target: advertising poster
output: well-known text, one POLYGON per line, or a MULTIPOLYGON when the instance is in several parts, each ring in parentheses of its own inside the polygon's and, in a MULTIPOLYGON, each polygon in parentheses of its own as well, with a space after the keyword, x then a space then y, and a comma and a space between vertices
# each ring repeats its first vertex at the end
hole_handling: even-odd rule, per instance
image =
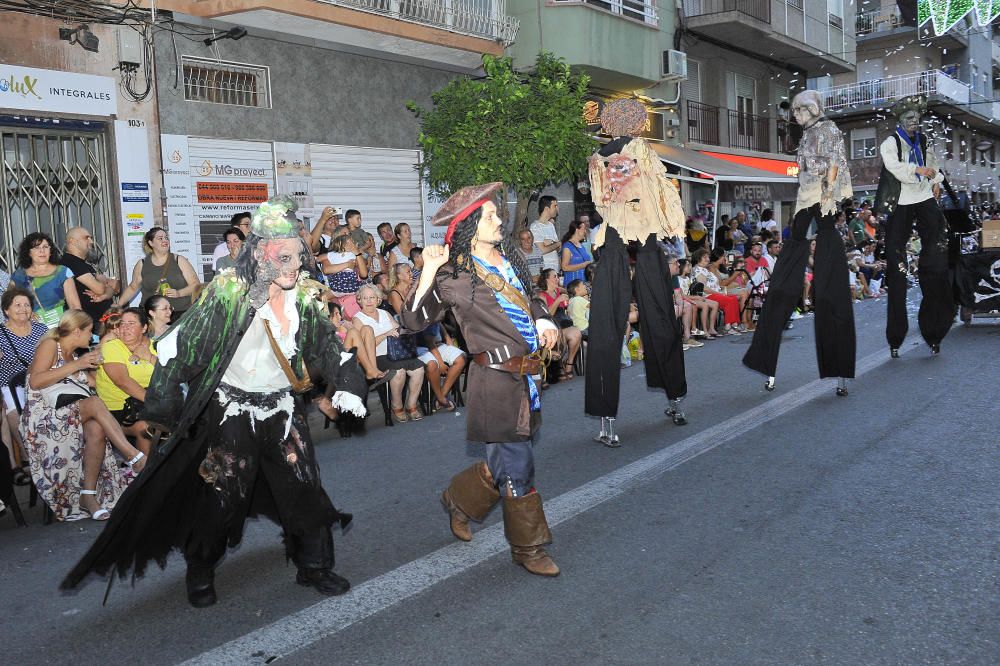
POLYGON ((314 206, 312 184, 312 167, 309 144, 274 142, 274 151, 276 187, 277 193, 291 195, 299 206, 298 214, 308 225, 310 220, 318 218, 319 213, 314 206))
POLYGON ((114 124, 119 185, 123 245, 122 252, 124 264, 124 282, 128 281, 132 267, 144 256, 142 249, 142 237, 149 228, 153 226, 153 205, 151 199, 150 176, 147 129, 143 126, 131 126, 127 120, 116 120, 114 124))

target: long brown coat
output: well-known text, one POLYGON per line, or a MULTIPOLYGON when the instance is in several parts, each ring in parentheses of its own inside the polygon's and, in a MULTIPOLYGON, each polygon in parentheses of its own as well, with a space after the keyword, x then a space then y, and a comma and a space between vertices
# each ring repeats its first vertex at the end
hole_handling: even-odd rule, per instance
MULTIPOLYGON (((447 310, 451 309, 461 329, 471 355, 506 348, 511 356, 521 356, 530 353, 528 345, 499 305, 491 288, 480 282, 473 287, 471 274, 462 271, 453 279, 453 265, 447 264, 436 273, 434 285, 414 308, 415 289, 408 297, 401 313, 402 324, 411 330, 419 330, 442 320, 447 310)), ((541 412, 530 412, 528 387, 524 378, 513 374, 482 367, 470 360, 466 416, 467 420, 467 440, 475 442, 515 442, 528 440, 541 424, 541 412)), ((548 318, 544 309, 533 299, 529 299, 532 305, 534 319, 548 318)))

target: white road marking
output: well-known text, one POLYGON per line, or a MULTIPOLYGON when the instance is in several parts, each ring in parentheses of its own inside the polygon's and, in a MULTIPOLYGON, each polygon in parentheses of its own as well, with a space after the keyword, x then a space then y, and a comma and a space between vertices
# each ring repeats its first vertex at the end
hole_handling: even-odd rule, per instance
MULTIPOLYGON (((475 533, 473 543, 454 543, 361 584, 344 596, 326 599, 184 662, 189 665, 236 665, 268 663, 291 654, 412 597, 509 549, 502 532, 502 522, 475 533)), ((674 444, 545 502, 545 511, 550 526, 555 526, 620 495, 636 485, 650 482, 666 472, 799 407, 825 393, 834 394, 834 380, 815 380, 796 389, 789 391, 674 444)), ((860 376, 891 360, 885 349, 858 361, 855 375, 860 376)))

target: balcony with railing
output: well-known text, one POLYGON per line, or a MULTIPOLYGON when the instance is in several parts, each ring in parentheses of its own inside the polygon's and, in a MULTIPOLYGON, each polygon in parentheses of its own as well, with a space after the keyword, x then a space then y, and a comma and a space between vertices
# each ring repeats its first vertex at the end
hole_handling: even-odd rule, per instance
POLYGON ((780 152, 787 152, 781 144, 787 129, 785 125, 786 121, 714 106, 688 99, 686 109, 687 141, 708 146, 717 146, 765 153, 780 152), (776 136, 777 140, 772 146, 772 136, 776 136))
POLYGON ((772 0, 684 0, 683 7, 686 28, 692 32, 722 43, 739 45, 766 55, 776 61, 791 61, 807 70, 820 70, 832 74, 853 71, 854 35, 845 35, 843 20, 838 16, 823 13, 821 17, 805 16, 800 5, 772 0))
POLYGON ((691 100, 687 100, 687 109, 688 140, 709 145, 720 146, 719 118, 720 108, 691 100))
POLYGON ((913 33, 919 32, 919 38, 923 41, 934 41, 944 46, 963 47, 968 46, 967 27, 961 22, 943 35, 935 35, 929 23, 918 29, 915 23, 905 21, 897 6, 894 5, 857 13, 855 19, 855 30, 857 39, 871 44, 875 42, 890 41, 904 37, 912 38, 913 33))
POLYGON ((659 24, 658 8, 655 0, 554 0, 558 6, 577 5, 584 5, 647 24, 654 27, 659 24))
POLYGON ((506 0, 317 0, 322 3, 347 7, 358 10, 390 17, 403 21, 443 29, 451 32, 498 41, 507 46, 513 43, 519 26, 519 19, 506 15, 506 0))
POLYGON ((771 149, 770 142, 770 125, 771 119, 756 115, 733 110, 728 110, 729 138, 731 147, 768 153, 771 149))
POLYGON ((849 113, 854 110, 868 111, 874 108, 885 108, 902 98, 915 95, 923 95, 934 100, 959 105, 968 105, 970 98, 970 91, 967 85, 953 78, 941 70, 931 70, 922 72, 838 86, 823 91, 824 107, 828 113, 849 113))
POLYGON ((870 35, 889 32, 901 28, 910 28, 915 27, 906 25, 898 7, 894 5, 890 7, 884 7, 856 14, 855 23, 856 36, 859 40, 870 35))

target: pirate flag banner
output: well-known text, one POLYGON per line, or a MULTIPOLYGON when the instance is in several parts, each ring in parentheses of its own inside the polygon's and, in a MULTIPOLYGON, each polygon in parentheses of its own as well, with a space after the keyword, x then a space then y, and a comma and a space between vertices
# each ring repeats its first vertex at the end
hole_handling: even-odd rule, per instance
POLYGON ((956 266, 955 279, 960 304, 979 311, 1000 310, 1000 250, 979 252, 975 254, 961 255, 956 266))

